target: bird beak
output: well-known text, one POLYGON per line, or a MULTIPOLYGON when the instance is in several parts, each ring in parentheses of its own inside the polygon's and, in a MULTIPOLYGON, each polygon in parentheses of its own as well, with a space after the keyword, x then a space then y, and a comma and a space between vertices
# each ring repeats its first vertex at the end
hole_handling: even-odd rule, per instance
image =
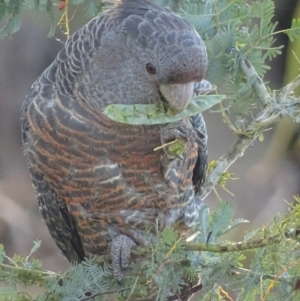
POLYGON ((172 112, 174 114, 178 113, 184 110, 188 105, 193 94, 194 86, 194 82, 189 82, 191 83, 183 84, 161 85, 159 88, 163 96, 167 102, 168 103, 168 107, 172 112))

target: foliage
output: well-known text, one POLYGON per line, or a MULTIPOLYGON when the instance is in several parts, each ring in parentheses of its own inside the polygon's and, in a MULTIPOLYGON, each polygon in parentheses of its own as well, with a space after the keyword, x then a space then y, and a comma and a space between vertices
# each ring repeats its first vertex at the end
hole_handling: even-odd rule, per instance
POLYGON ((49 18, 50 24, 49 36, 52 37, 56 33, 57 24, 62 25, 68 25, 69 21, 67 10, 71 10, 70 17, 78 9, 85 12, 86 21, 100 13, 103 9, 105 5, 104 5, 102 0, 66 0, 62 1, 56 0, 0 0, 0 35, 0 39, 7 35, 14 33, 20 29, 22 22, 21 14, 22 10, 35 10, 37 13, 46 12, 49 18), (60 3, 65 2, 65 9, 60 10, 60 3), (60 18, 65 16, 68 18, 60 18), (1 26, 1 23, 5 24, 1 26))
POLYGON ((4 0, 0 1, 0 25, 2 21, 6 21, 4 25, 0 27, 0 38, 2 38, 7 35, 15 32, 19 30, 21 26, 20 12, 21 12, 23 5, 23 1, 7 1, 4 0))
MULTIPOLYGON (((28 257, 15 256, 11 259, 6 255, 3 246, 0 247, 0 300, 70 301, 105 300, 109 294, 114 293, 122 300, 173 300, 185 297, 198 290, 198 300, 241 300, 246 301, 259 300, 299 300, 300 268, 299 238, 300 234, 300 200, 297 196, 285 216, 281 218, 275 217, 270 225, 253 231, 240 238, 242 242, 231 242, 224 236, 234 228, 247 221, 240 218, 234 219, 234 207, 231 203, 220 202, 215 211, 211 213, 205 205, 202 209, 197 225, 194 229, 188 242, 172 229, 157 231, 157 240, 146 247, 136 247, 133 251, 132 263, 127 270, 123 280, 118 282, 112 278, 108 257, 88 258, 81 264, 73 264, 65 273, 55 273, 42 269, 42 263, 31 256, 40 245, 37 241, 28 257), (29 296, 21 287, 37 285, 45 289, 45 293, 36 297, 29 296), (250 262, 248 269, 242 267, 247 257, 250 262)), ((270 0, 259 0, 248 3, 243 0, 157 0, 160 4, 168 5, 194 26, 205 42, 209 57, 208 79, 218 87, 218 92, 227 95, 227 100, 220 105, 220 111, 225 122, 239 137, 235 145, 217 161, 211 163, 206 182, 202 195, 206 196, 218 182, 223 188, 231 176, 226 170, 263 132, 266 127, 272 125, 282 114, 299 122, 299 100, 291 93, 300 82, 298 78, 280 91, 272 91, 263 83, 263 76, 269 68, 268 61, 281 53, 282 46, 274 46, 276 34, 276 23, 271 22, 274 12, 274 3, 270 0), (246 114, 251 115, 253 108, 263 107, 262 111, 247 125, 243 119, 246 114), (230 121, 235 118, 234 124, 230 121)), ((84 9, 88 18, 96 15, 110 4, 99 0, 65 0, 63 10, 59 10, 59 0, 0 0, 0 38, 17 31, 21 25, 20 13, 24 9, 33 9, 38 12, 47 12, 50 20, 50 35, 54 35, 58 23, 68 37, 70 33, 69 23, 73 17, 77 17, 77 12, 84 9)), ((293 20, 292 27, 284 31, 292 41, 300 37, 300 21, 293 20)))
POLYGON ((105 260, 101 265, 97 264, 99 258, 90 258, 80 264, 74 264, 64 273, 55 273, 43 270, 40 262, 32 258, 32 254, 41 243, 36 242, 29 256, 25 257, 16 256, 9 258, 5 253, 2 245, 0 249, 0 281, 6 285, 0 290, 0 300, 12 300, 17 301, 26 300, 39 301, 104 300, 113 292, 119 295, 120 300, 133 300, 138 299, 161 300, 185 293, 188 289, 188 284, 196 284, 201 277, 201 285, 199 291, 199 300, 223 300, 230 299, 233 293, 237 295, 236 300, 249 301, 259 297, 263 300, 286 300, 286 295, 291 300, 299 300, 300 292, 297 288, 300 275, 300 255, 299 251, 300 225, 300 199, 296 198, 295 205, 291 205, 286 216, 281 220, 277 216, 270 225, 245 236, 241 243, 233 243, 224 239, 224 235, 242 223, 248 222, 242 219, 234 219, 234 205, 221 201, 214 212, 210 214, 207 207, 203 207, 195 230, 197 234, 192 243, 188 242, 172 229, 167 228, 157 234, 157 241, 141 251, 145 254, 134 261, 126 271, 126 275, 122 281, 118 282, 112 278, 110 265, 105 260), (20 284, 26 286, 36 284, 45 289, 45 294, 32 298, 19 288, 20 284), (251 251, 253 255, 249 269, 242 268, 246 258, 244 250, 251 251))
MULTIPOLYGON (((180 10, 183 17, 195 27, 205 41, 209 57, 208 80, 217 86, 219 92, 227 95, 228 100, 224 109, 228 110, 232 114, 242 115, 247 113, 259 104, 252 87, 256 77, 249 78, 245 82, 245 77, 239 68, 239 64, 241 57, 246 56, 248 60, 253 66, 259 76, 262 77, 269 68, 266 62, 281 53, 282 46, 274 46, 276 39, 276 28, 277 22, 273 23, 272 19, 274 15, 274 3, 270 0, 262 0, 254 1, 250 4, 243 0, 237 0, 233 1, 223 0, 218 1, 210 0, 201 1, 195 0, 185 1, 180 10)), ((294 19, 292 27, 284 32, 292 39, 299 37, 299 23, 294 19)))

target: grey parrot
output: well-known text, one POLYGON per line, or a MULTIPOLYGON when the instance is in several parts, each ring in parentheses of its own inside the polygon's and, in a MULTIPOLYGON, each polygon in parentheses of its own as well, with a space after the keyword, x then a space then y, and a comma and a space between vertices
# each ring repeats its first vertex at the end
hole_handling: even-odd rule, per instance
POLYGON ((149 228, 154 240, 157 226, 160 231, 166 227, 173 227, 181 233, 187 233, 197 219, 202 200, 197 194, 203 185, 207 163, 207 137, 205 124, 201 113, 172 124, 148 125, 127 125, 112 121, 103 114, 103 109, 112 104, 163 104, 165 109, 171 109, 176 113, 187 108, 195 89, 205 76, 208 60, 204 42, 192 26, 178 15, 149 1, 143 0, 121 0, 85 25, 70 37, 51 65, 36 80, 25 100, 22 110, 22 139, 25 153, 41 213, 55 242, 69 261, 82 261, 87 256, 111 253, 114 276, 119 277, 129 261, 131 248, 135 245, 144 245, 150 242, 144 231, 149 228), (152 150, 175 139, 184 139, 185 151, 181 156, 172 155, 165 147, 157 151, 152 150))

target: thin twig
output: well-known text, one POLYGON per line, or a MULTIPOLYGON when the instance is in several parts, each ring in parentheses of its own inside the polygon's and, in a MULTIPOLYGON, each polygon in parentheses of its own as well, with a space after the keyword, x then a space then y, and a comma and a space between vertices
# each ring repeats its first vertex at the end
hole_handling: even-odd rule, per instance
MULTIPOLYGON (((217 162, 207 177, 203 188, 201 191, 201 198, 204 199, 218 182, 223 173, 240 157, 242 156, 248 147, 252 145, 255 140, 269 127, 273 125, 282 115, 290 118, 296 122, 300 122, 300 99, 291 97, 290 94, 294 89, 300 85, 300 75, 290 83, 282 89, 280 93, 276 96, 271 97, 263 83, 258 80, 253 87, 264 105, 264 108, 241 134, 235 144, 229 149, 228 153, 222 156, 217 162)), ((245 74, 246 76, 253 77, 253 68, 251 72, 245 74)), ((246 64, 250 64, 248 60, 246 64)))
POLYGON ((130 292, 128 297, 127 297, 126 301, 129 301, 134 291, 140 276, 138 275, 136 278, 136 279, 132 288, 130 292))
POLYGON ((172 141, 159 146, 154 148, 153 151, 157 151, 171 145, 176 143, 178 140, 179 139, 176 139, 172 141))
POLYGON ((251 250, 264 247, 273 245, 282 242, 282 238, 299 240, 300 233, 300 229, 292 229, 284 233, 280 233, 273 236, 255 240, 246 242, 240 242, 224 244, 216 244, 194 243, 188 243, 187 248, 191 251, 204 251, 216 253, 225 253, 239 251, 251 250))
POLYGON ((80 300, 81 301, 86 301, 91 300, 97 296, 105 295, 109 294, 113 294, 122 292, 128 290, 130 290, 130 288, 122 288, 124 289, 114 290, 113 290, 102 292, 95 294, 92 295, 80 300))
MULTIPOLYGON (((273 236, 267 237, 261 239, 257 239, 252 241, 240 242, 221 244, 196 243, 190 242, 186 244, 187 250, 192 251, 220 253, 225 253, 241 251, 251 250, 273 245, 282 242, 283 238, 288 239, 300 240, 300 229, 292 229, 283 233, 279 233, 273 236)), ((136 246, 132 248, 132 258, 144 256, 150 253, 151 251, 149 247, 141 246, 136 246)), ((102 263, 107 260, 111 260, 110 259, 109 255, 101 256, 97 256, 97 263, 102 263)))
MULTIPOLYGON (((201 284, 202 283, 198 284, 189 289, 183 291, 181 295, 180 294, 181 299, 184 298, 189 297, 195 293, 196 293, 201 290, 203 289, 203 285, 201 284)), ((178 300, 178 299, 177 295, 174 295, 169 297, 168 296, 167 301, 171 301, 178 300)))

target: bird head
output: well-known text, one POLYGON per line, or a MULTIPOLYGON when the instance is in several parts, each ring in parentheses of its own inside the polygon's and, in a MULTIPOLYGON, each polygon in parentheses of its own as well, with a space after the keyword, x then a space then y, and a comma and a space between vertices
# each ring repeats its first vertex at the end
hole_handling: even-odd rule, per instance
POLYGON ((86 70, 85 75, 87 79, 84 86, 89 88, 89 99, 94 99, 94 106, 104 107, 113 103, 134 104, 163 102, 166 109, 170 109, 175 112, 180 112, 187 107, 192 96, 194 83, 202 80, 205 74, 207 66, 207 55, 205 46, 203 41, 193 27, 178 15, 149 1, 143 0, 121 0, 116 6, 106 11, 86 25, 86 29, 81 31, 89 33, 88 40, 94 47, 92 52, 85 55, 89 58, 85 61, 86 70))

